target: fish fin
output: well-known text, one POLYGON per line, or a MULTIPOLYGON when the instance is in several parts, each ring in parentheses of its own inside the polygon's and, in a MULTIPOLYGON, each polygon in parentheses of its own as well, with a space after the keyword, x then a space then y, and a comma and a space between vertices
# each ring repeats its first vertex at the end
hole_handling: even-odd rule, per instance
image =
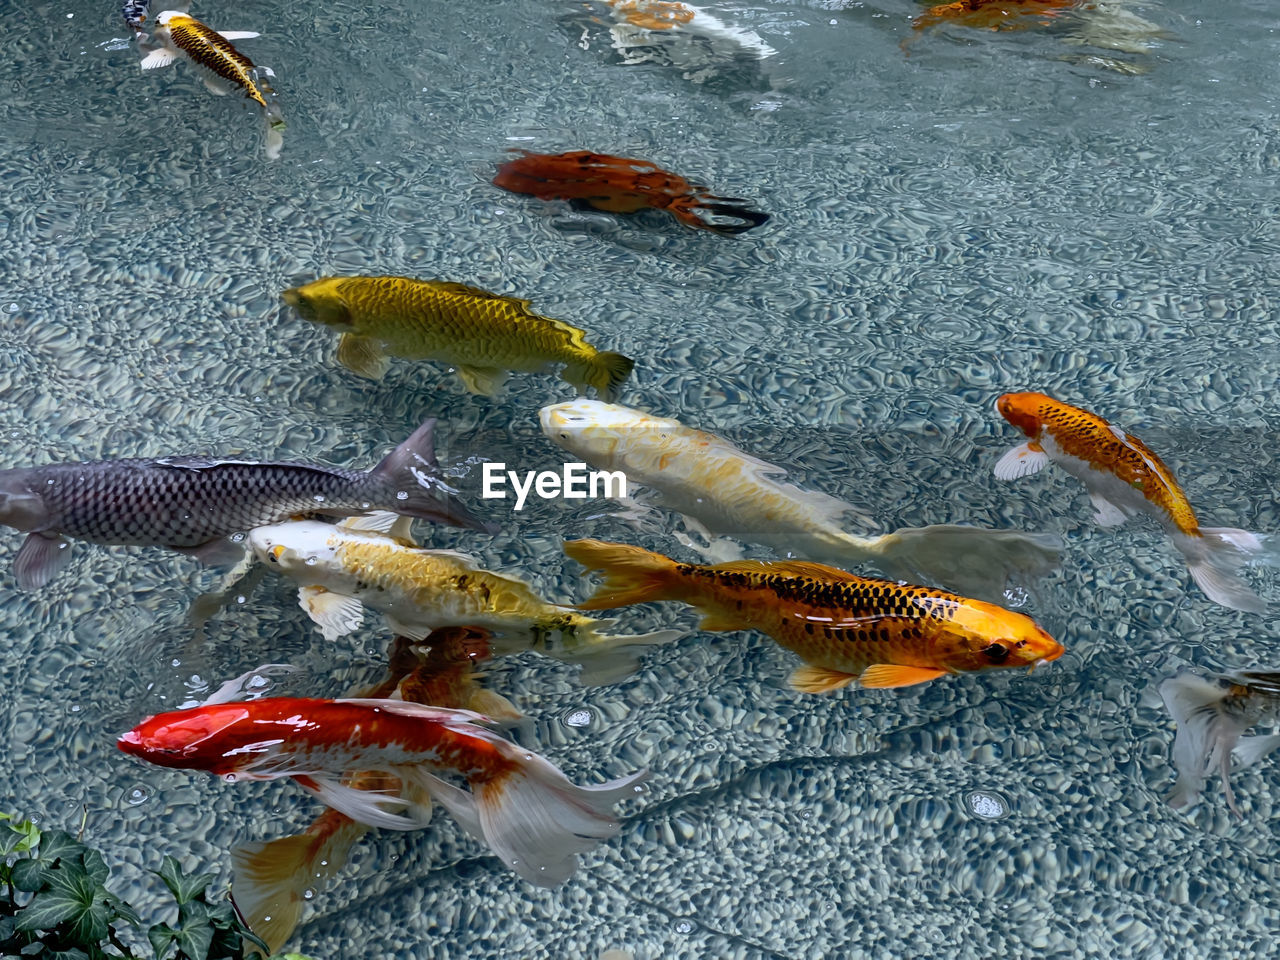
POLYGON ((1121 526, 1125 523, 1129 516, 1123 508, 1118 506, 1100 494, 1090 492, 1089 497, 1095 512, 1093 516, 1094 523, 1101 528, 1109 528, 1121 526))
POLYGON ((340 337, 336 353, 336 360, 343 366, 360 376, 378 381, 384 377, 389 367, 389 360, 377 341, 351 333, 345 333, 340 337))
POLYGON ((1025 584, 1056 569, 1064 545, 1061 538, 1052 534, 1007 530, 996 530, 952 524, 941 524, 915 528, 904 528, 874 539, 878 555, 873 560, 888 576, 905 580, 941 584, 966 596, 988 596, 998 601, 1010 579, 1025 584))
MULTIPOLYGON (((1207 777, 1215 768, 1223 774, 1224 792, 1229 788, 1228 759, 1248 724, 1244 719, 1229 712, 1224 703, 1230 688, 1192 673, 1182 673, 1166 679, 1159 685, 1159 692, 1177 728, 1171 756, 1178 778, 1177 784, 1166 800, 1176 809, 1193 806, 1199 801, 1207 777)), ((1235 806, 1231 797, 1228 806, 1235 806)))
POLYGON ((471 794, 418 767, 404 769, 404 775, 417 783, 445 808, 464 831, 476 839, 484 843, 485 837, 476 808, 475 799, 471 794))
POLYGON ((335 525, 339 528, 349 532, 379 533, 401 540, 413 541, 411 527, 412 519, 390 511, 374 511, 370 513, 344 518, 335 525))
POLYGON ((387 624, 396 635, 403 636, 417 642, 425 641, 434 629, 430 626, 414 625, 408 624, 387 615, 386 620, 387 624))
POLYGON ((910 686, 930 681, 947 673, 942 669, 892 664, 875 664, 865 669, 858 678, 861 686, 871 688, 888 688, 910 686))
POLYGON ((1234 747, 1232 753, 1237 762, 1237 766, 1242 768, 1253 765, 1280 747, 1280 733, 1270 735, 1242 737, 1234 747))
POLYGON ((27 537, 14 559, 13 568, 18 586, 24 590, 33 590, 45 587, 71 560, 70 541, 59 535, 51 537, 41 533, 31 533, 27 537))
POLYGON ((729 572, 782 574, 789 576, 806 577, 845 582, 849 581, 858 582, 867 579, 842 569, 824 564, 797 560, 753 560, 749 559, 718 564, 713 568, 717 571, 729 572))
POLYGON ((340 699, 337 702, 381 710, 391 713, 449 725, 470 735, 477 735, 477 729, 488 734, 487 727, 492 724, 490 718, 470 710, 414 703, 401 700, 389 700, 357 697, 340 699))
POLYGON ((626 636, 599 636, 600 646, 581 653, 567 653, 562 658, 565 662, 582 665, 579 680, 585 686, 601 686, 616 683, 638 672, 642 664, 641 654, 645 648, 670 643, 687 636, 687 631, 677 630, 661 630, 646 634, 626 636))
POLYGON ((600 785, 576 786, 548 760, 502 739, 493 745, 513 765, 509 772, 484 782, 472 783, 476 813, 487 844, 498 857, 525 880, 538 886, 553 887, 570 878, 577 866, 576 854, 588 851, 617 832, 621 825, 612 812, 615 803, 637 794, 637 785, 648 776, 645 770, 600 785))
POLYGON ((292 778, 302 787, 317 796, 323 803, 353 820, 371 827, 402 831, 420 829, 430 821, 431 807, 425 809, 398 795, 380 791, 361 790, 344 784, 335 775, 314 773, 306 775, 296 775, 292 778), (398 808, 404 812, 393 813, 389 808, 398 808))
POLYGON ((523 713, 506 697, 476 684, 467 697, 468 708, 484 715, 496 721, 511 723, 525 720, 523 713))
POLYGON ((219 35, 228 40, 247 39, 260 37, 261 33, 250 31, 218 31, 219 35))
POLYGON ((621 387, 634 368, 634 360, 616 352, 603 351, 596 354, 589 363, 566 365, 560 377, 573 385, 581 392, 588 386, 594 387, 600 398, 607 402, 615 402, 621 387))
POLYGON ((790 676, 788 682, 791 687, 799 692, 816 694, 827 693, 840 689, 859 679, 857 675, 837 671, 819 666, 807 665, 797 668, 790 676))
POLYGON ((1244 567, 1264 553, 1262 542, 1252 532, 1231 528, 1200 528, 1198 536, 1174 532, 1172 539, 1186 561, 1193 579, 1210 600, 1225 607, 1248 612, 1264 612, 1268 605, 1249 586, 1241 574, 1244 567))
POLYGON ((466 389, 471 393, 491 397, 496 396, 501 389, 504 382, 508 375, 507 371, 495 368, 478 367, 458 364, 455 371, 466 389))
POLYGON ((173 63, 178 59, 178 55, 163 47, 160 47, 149 52, 141 61, 141 69, 145 71, 164 67, 173 63))
POLYGON ((455 492, 442 480, 434 449, 434 429, 437 421, 433 418, 427 420, 372 470, 371 477, 397 486, 397 497, 393 511, 400 515, 492 533, 500 529, 495 525, 480 520, 450 496, 455 492))
POLYGON ((603 609, 653 601, 681 599, 681 578, 674 560, 640 547, 588 539, 564 542, 563 548, 566 555, 589 569, 603 571, 605 579, 588 601, 576 606, 585 610, 603 609))
POLYGON ((452 294, 472 297, 504 303, 514 304, 526 310, 530 309, 530 301, 511 296, 498 293, 455 281, 432 281, 429 285, 442 292, 452 294))
POLYGON ((1043 469, 1049 462, 1048 456, 1036 441, 1027 441, 1006 452, 997 463, 993 470, 995 477, 1002 480, 1012 480, 1034 474, 1043 469))
POLYGON ((266 134, 265 153, 269 160, 275 160, 279 158, 283 145, 282 131, 284 127, 283 121, 278 119, 273 122, 270 118, 266 134))
POLYGON ((206 706, 257 699, 269 691, 274 684, 268 682, 276 678, 299 672, 301 668, 286 664, 267 663, 257 667, 223 683, 214 693, 201 702, 200 706, 206 706), (262 681, 255 685, 260 689, 252 689, 256 681, 262 681))
POLYGON ((704 632, 720 632, 744 630, 752 629, 752 624, 746 619, 734 617, 730 612, 718 610, 699 610, 702 614, 697 629, 704 632))
POLYGON ((285 945, 300 920, 307 891, 330 879, 345 865, 350 848, 369 828, 335 811, 326 811, 307 833, 262 843, 246 843, 234 847, 231 852, 233 875, 231 895, 237 911, 251 931, 264 940, 273 956, 285 945), (320 832, 312 832, 322 825, 330 828, 320 832))
POLYGON ((356 598, 330 591, 321 586, 304 586, 299 589, 299 605, 319 627, 324 639, 333 641, 356 630, 363 622, 363 606, 356 598))
POLYGON ((233 84, 214 74, 210 74, 202 68, 196 71, 197 75, 207 90, 215 95, 224 96, 240 89, 237 85, 233 84))
POLYGON ((247 540, 238 543, 228 538, 221 538, 195 547, 180 547, 172 546, 168 548, 186 556, 193 557, 203 564, 210 566, 221 566, 229 564, 238 565, 246 559, 246 554, 250 555, 247 540))

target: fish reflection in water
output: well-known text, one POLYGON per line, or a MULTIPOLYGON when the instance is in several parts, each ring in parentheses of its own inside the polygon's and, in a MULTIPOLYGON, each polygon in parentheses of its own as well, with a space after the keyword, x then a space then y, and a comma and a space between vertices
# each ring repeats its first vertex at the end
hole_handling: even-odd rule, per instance
POLYGON ((1167 800, 1175 809, 1190 808, 1198 803, 1207 778, 1216 771, 1220 776, 1227 806, 1238 817, 1242 817, 1229 781, 1233 756, 1240 768, 1256 763, 1280 746, 1280 734, 1241 736, 1251 727, 1261 724, 1280 724, 1280 671, 1246 671, 1206 677, 1191 671, 1184 671, 1160 683, 1159 692, 1177 728, 1172 753, 1172 760, 1177 772, 1177 785, 1167 800))

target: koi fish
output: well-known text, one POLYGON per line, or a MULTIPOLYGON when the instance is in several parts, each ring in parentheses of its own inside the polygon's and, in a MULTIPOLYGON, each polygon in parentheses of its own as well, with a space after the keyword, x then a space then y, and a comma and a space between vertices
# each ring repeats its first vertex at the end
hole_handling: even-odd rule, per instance
POLYGON ((1233 814, 1241 818, 1229 780, 1232 756, 1241 768, 1257 762, 1280 746, 1280 734, 1241 737, 1245 730, 1260 723, 1280 724, 1280 672, 1237 672, 1211 679, 1186 671, 1160 683, 1159 692, 1177 727, 1172 755, 1179 782, 1167 800, 1176 809, 1194 806, 1199 800, 1207 777, 1216 770, 1220 775, 1227 804, 1233 814))
POLYGON ((328 277, 283 292, 283 300, 306 320, 341 331, 337 361, 361 376, 377 380, 385 374, 388 356, 441 360, 454 365, 467 391, 488 396, 496 395, 509 371, 539 372, 554 364, 565 364, 560 377, 581 391, 592 385, 604 397, 613 397, 631 372, 635 362, 621 354, 601 351, 585 341, 586 332, 561 321, 531 313, 528 301, 500 295, 458 283, 385 276, 328 277))
POLYGON ((511 869, 535 886, 553 887, 568 879, 577 867, 577 856, 618 832, 613 805, 637 793, 637 785, 648 776, 645 770, 600 785, 577 786, 546 759, 508 741, 488 728, 489 719, 473 712, 383 699, 339 699, 264 698, 250 702, 207 705, 152 716, 118 738, 119 749, 159 766, 206 771, 229 782, 289 778, 338 812, 368 826, 400 830, 420 829, 430 820, 431 808, 420 799, 424 794, 443 804, 463 829, 480 840, 511 869), (391 793, 356 789, 342 783, 342 775, 354 769, 382 773, 414 788, 391 793), (460 775, 471 787, 470 793, 439 778, 438 772, 460 775))
POLYGON ((394 632, 421 641, 433 631, 448 627, 470 627, 494 631, 489 645, 496 656, 530 649, 566 663, 583 664, 583 683, 611 683, 638 670, 640 648, 679 639, 684 633, 671 630, 632 636, 606 635, 602 629, 616 621, 599 621, 542 599, 523 581, 479 568, 469 557, 453 552, 418 548, 393 513, 376 513, 331 524, 315 521, 298 521, 256 528, 248 535, 252 548, 263 563, 300 583, 300 604, 328 641, 347 634, 361 626, 364 606, 382 612, 394 632))
POLYGON ((666 210, 687 226, 723 234, 739 234, 767 222, 770 215, 738 206, 746 200, 710 195, 703 186, 694 184, 647 161, 579 151, 556 154, 537 154, 518 150, 521 156, 500 166, 493 184, 511 192, 531 195, 544 200, 563 199, 598 210, 619 213, 634 213, 647 207, 666 210), (703 213, 726 219, 708 219, 703 213))
POLYGON ((103 545, 164 546, 214 564, 231 562, 244 556, 243 534, 252 528, 306 513, 351 516, 375 507, 426 520, 474 529, 493 530, 444 495, 451 491, 440 478, 433 450, 434 419, 428 421, 369 472, 306 463, 223 460, 189 456, 57 464, 0 470, 0 523, 29 533, 13 564, 19 587, 32 590, 46 585, 71 559, 69 537, 103 545))
POLYGON ((1083 0, 960 0, 933 6, 912 21, 913 29, 920 30, 943 23, 952 23, 972 28, 997 30, 1006 29, 1021 29, 1035 25, 1048 26, 1059 11, 1079 7, 1083 0))
POLYGON ((679 601, 696 607, 704 616, 698 628, 709 631, 760 630, 806 662, 788 680, 794 689, 808 693, 827 693, 856 681, 864 687, 883 688, 917 685, 947 674, 1001 667, 1033 666, 1059 658, 1064 648, 1030 618, 995 605, 930 588, 856 576, 833 567, 798 561, 738 561, 710 566, 682 563, 639 547, 593 540, 565 542, 565 554, 589 569, 605 573, 605 581, 579 609, 596 610, 657 601, 679 601))
POLYGON ((670 0, 606 0, 617 22, 610 27, 611 47, 619 52, 626 64, 656 63, 681 69, 685 80, 703 82, 715 76, 717 65, 748 60, 763 60, 777 53, 754 31, 728 24, 704 8, 670 0))
MULTIPOLYGON (((331 808, 319 816, 304 833, 260 843, 240 844, 231 851, 233 867, 232 899, 245 924, 267 943, 272 955, 278 953, 299 923, 307 891, 333 878, 346 862, 351 848, 370 828, 331 808)), ((393 640, 388 679, 357 697, 377 699, 392 697, 413 703, 477 711, 498 720, 521 720, 521 714, 504 697, 480 687, 471 668, 489 657, 488 632, 475 628, 448 628, 432 633, 422 647, 406 637, 393 640)), ((343 778, 343 785, 361 791, 396 792, 405 787, 398 778, 379 773, 362 773, 343 778)), ((429 805, 430 794, 422 794, 416 802, 429 805)))
MULTIPOLYGON (((254 38, 261 35, 250 31, 216 31, 184 12, 168 9, 157 16, 154 38, 161 46, 149 49, 141 63, 143 71, 164 67, 183 57, 194 65, 207 89, 220 96, 238 90, 263 108, 268 127, 266 152, 270 159, 278 158, 283 142, 282 132, 286 125, 266 78, 275 75, 267 68, 259 68, 231 44, 230 40, 254 38)), ((126 20, 133 13, 126 3, 126 20)), ((141 14, 145 19, 145 6, 141 14)))
POLYGON ((871 564, 893 579, 936 581, 965 593, 1000 593, 1010 577, 1031 578, 1055 568, 1062 541, 1051 535, 950 525, 905 528, 879 536, 859 536, 842 529, 849 518, 870 524, 852 504, 781 481, 785 469, 749 455, 722 437, 622 406, 582 399, 541 408, 540 422, 545 437, 600 470, 624 472, 629 482, 657 491, 662 506, 693 520, 710 532, 772 547, 778 552, 843 567, 871 564))
POLYGON ((124 0, 122 7, 122 15, 127 25, 137 34, 142 32, 149 10, 149 0, 124 0))
POLYGON ((1090 412, 1039 393, 1007 393, 996 402, 1002 416, 1031 439, 1007 452, 993 469, 997 479, 1011 480, 1034 474, 1052 460, 1084 484, 1095 511, 1094 520, 1101 528, 1118 526, 1134 515, 1146 514, 1161 524, 1185 559, 1194 580, 1213 602, 1241 611, 1262 612, 1266 605, 1238 575, 1242 567, 1265 552, 1262 541, 1253 533, 1236 528, 1202 528, 1185 495, 1169 468, 1142 441, 1090 412))

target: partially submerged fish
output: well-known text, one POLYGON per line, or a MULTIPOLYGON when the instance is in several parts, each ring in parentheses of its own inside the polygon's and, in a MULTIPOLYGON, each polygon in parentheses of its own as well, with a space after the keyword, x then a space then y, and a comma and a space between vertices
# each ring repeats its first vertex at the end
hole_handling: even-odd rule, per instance
POLYGON ((556 199, 569 200, 598 210, 620 213, 634 213, 647 207, 666 210, 684 225, 723 234, 742 233, 768 221, 770 215, 737 205, 748 201, 708 194, 706 187, 692 183, 647 161, 581 151, 542 155, 519 150, 521 156, 500 166, 493 183, 501 188, 545 200, 556 199))
POLYGON ((152 716, 118 738, 119 749, 152 763, 171 768, 203 770, 231 782, 289 777, 335 810, 362 824, 396 830, 420 829, 430 820, 431 809, 422 796, 439 801, 465 830, 483 841, 506 865, 530 883, 550 888, 568 879, 577 867, 577 856, 618 832, 612 806, 635 793, 647 770, 592 787, 574 785, 552 763, 490 730, 487 718, 469 711, 428 706, 387 699, 327 699, 265 698, 251 702, 208 705, 152 716), (355 789, 341 781, 352 770, 393 776, 402 786, 395 793, 355 789), (439 773, 455 774, 469 782, 470 793, 440 778, 439 773))
POLYGON ((288 517, 311 514, 349 516, 373 509, 389 510, 405 516, 477 529, 489 529, 447 494, 452 491, 441 481, 433 450, 434 420, 428 420, 370 472, 305 463, 222 460, 191 456, 55 464, 0 470, 0 523, 29 533, 13 564, 19 587, 31 590, 45 585, 70 561, 69 537, 103 545, 162 546, 190 554, 208 563, 229 563, 244 556, 245 545, 227 539, 288 517))
POLYGON ((1052 460, 1084 484, 1095 511, 1094 520, 1101 527, 1114 527, 1139 514, 1150 516, 1162 526, 1186 561, 1193 579, 1213 602, 1234 609, 1253 612, 1265 611, 1266 605, 1239 575, 1248 562, 1262 559, 1268 551, 1256 534, 1241 529, 1202 527, 1170 469, 1142 441, 1091 412, 1054 399, 1042 393, 1008 393, 996 401, 1000 414, 1030 439, 1004 454, 993 470, 998 479, 1011 480, 1034 474, 1052 460))
POLYGON ((994 605, 929 588, 861 577, 819 564, 794 561, 739 561, 711 566, 681 563, 639 547, 593 540, 566 541, 564 553, 589 569, 603 571, 606 580, 580 609, 595 610, 656 601, 677 601, 695 606, 704 616, 698 628, 708 631, 760 630, 806 662, 790 676, 791 687, 805 693, 826 693, 856 681, 865 687, 900 687, 923 683, 946 674, 1007 667, 1030 667, 1059 658, 1064 648, 1028 617, 994 605))
POLYGON ((337 357, 340 363, 362 376, 377 379, 385 374, 388 356, 441 360, 454 365, 465 387, 474 394, 495 395, 509 371, 540 372, 555 364, 564 364, 560 377, 582 391, 591 385, 604 397, 613 398, 634 367, 633 360, 618 353, 600 351, 586 341, 586 332, 561 321, 531 313, 528 302, 453 282, 419 280, 390 276, 327 277, 283 292, 283 300, 307 320, 341 331, 337 357))
POLYGON ((610 28, 609 38, 613 49, 618 50, 626 64, 656 63, 680 69, 685 79, 702 83, 716 75, 720 66, 741 61, 762 60, 773 56, 777 53, 754 31, 726 23, 706 8, 670 0, 606 0, 616 21, 610 28))
POLYGON ((257 528, 250 533, 250 542, 260 561, 300 583, 300 605, 330 641, 353 631, 362 623, 364 606, 384 613, 394 632, 422 641, 433 631, 448 627, 472 627, 493 631, 489 643, 495 656, 531 649, 567 663, 582 664, 585 683, 611 683, 637 670, 641 649, 682 637, 681 631, 661 631, 647 635, 613 636, 602 631, 615 621, 597 621, 570 608, 546 602, 521 580, 484 570, 460 553, 418 548, 393 514, 377 513, 332 525, 317 521, 298 521, 257 528))
POLYGON ((150 0, 123 0, 122 15, 127 25, 137 34, 142 31, 149 12, 150 0))
POLYGON ((1080 7, 1083 0, 960 0, 933 6, 912 21, 915 31, 947 22, 972 28, 999 30, 1004 29, 1022 29, 1036 25, 1047 26, 1060 11, 1080 7))
MULTIPOLYGON (((207 89, 220 96, 236 90, 261 105, 267 122, 267 156, 273 160, 279 156, 285 123, 266 77, 274 76, 268 68, 260 68, 232 45, 231 40, 259 37, 259 33, 248 31, 216 31, 184 12, 168 9, 157 16, 154 38, 161 46, 149 49, 141 63, 142 70, 161 68, 183 57, 195 67, 207 89)), ((126 4, 126 19, 138 12, 126 4)), ((141 15, 145 18, 145 4, 141 15)))
POLYGON ((1176 809, 1193 806, 1199 801, 1206 779, 1215 771, 1219 773, 1228 807, 1237 817, 1241 816, 1230 785, 1231 759, 1235 756, 1238 767, 1250 766, 1280 747, 1280 734, 1241 737, 1245 730, 1260 723, 1280 724, 1280 673, 1245 671, 1210 679, 1190 672, 1180 673, 1163 681, 1158 690, 1177 727, 1172 755, 1179 782, 1167 800, 1176 809))
POLYGON ((696 521, 711 532, 769 546, 782 553, 844 567, 871 564, 892 578, 938 582, 967 593, 1000 594, 1009 578, 1032 578, 1054 568, 1062 542, 1051 535, 950 525, 907 528, 878 536, 858 536, 843 529, 850 518, 867 522, 850 503, 781 481, 786 470, 749 455, 721 437, 622 406, 582 399, 545 407, 540 412, 541 429, 550 440, 600 470, 625 472, 628 482, 658 491, 661 505, 696 521))
MULTIPOLYGON (((301 834, 259 843, 240 844, 231 850, 233 869, 232 897, 239 913, 251 930, 266 942, 272 955, 278 953, 299 923, 308 891, 315 891, 321 881, 330 880, 346 863, 350 849, 370 828, 331 808, 325 811, 301 834)), ((421 644, 401 636, 393 642, 387 679, 356 697, 378 699, 390 697, 413 703, 475 711, 496 719, 520 720, 521 715, 504 697, 478 686, 472 667, 490 657, 487 632, 476 628, 448 628, 434 632, 421 644)), ((385 774, 366 772, 343 777, 343 786, 363 791, 396 793, 405 788, 398 778, 385 774)), ((424 793, 415 801, 423 806, 431 802, 429 794, 424 793)))

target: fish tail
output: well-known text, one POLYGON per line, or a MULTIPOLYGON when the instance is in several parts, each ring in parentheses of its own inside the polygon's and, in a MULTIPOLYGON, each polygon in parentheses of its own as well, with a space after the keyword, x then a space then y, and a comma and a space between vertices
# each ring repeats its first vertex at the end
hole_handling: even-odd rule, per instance
POLYGON ((233 867, 232 900, 244 923, 266 943, 272 955, 278 953, 292 934, 301 917, 306 891, 330 880, 345 864, 350 848, 369 828, 333 810, 323 813, 305 833, 265 842, 238 845, 231 852, 233 867))
POLYGON ((578 609, 588 610, 605 609, 655 601, 683 599, 682 580, 675 561, 660 554, 635 546, 588 539, 564 542, 563 548, 566 555, 589 569, 603 571, 606 579, 586 602, 577 605, 578 609))
POLYGON ((586 385, 594 387, 602 400, 613 402, 617 397, 620 388, 634 368, 634 361, 621 353, 604 351, 597 353, 590 361, 566 365, 561 377, 582 391, 586 385))
POLYGON ((588 686, 600 686, 616 683, 636 673, 642 665, 642 654, 648 648, 673 642, 687 635, 687 631, 675 630, 662 630, 640 635, 598 635, 594 638, 596 645, 587 650, 565 654, 564 661, 581 665, 580 682, 588 686))
POLYGON ((1178 783, 1167 799, 1175 809, 1193 806, 1198 802, 1208 775, 1216 769, 1220 772, 1228 807, 1240 817, 1229 782, 1229 766, 1232 751, 1244 730, 1251 725, 1248 719, 1232 714, 1225 703, 1231 689, 1192 673, 1182 673, 1160 683, 1159 692, 1177 727, 1171 759, 1178 774, 1178 783))
POLYGON ((725 198, 708 195, 677 197, 667 207, 677 219, 689 226, 724 235, 732 235, 742 233, 766 223, 770 218, 769 214, 736 204, 747 202, 736 198, 725 198), (701 215, 702 212, 739 222, 731 223, 712 221, 701 215))
POLYGON ((942 524, 915 528, 904 528, 875 539, 877 556, 873 560, 888 576, 907 580, 920 579, 927 583, 940 584, 965 595, 1000 596, 1009 580, 1025 583, 1045 575, 1057 567, 1063 545, 1062 539, 1054 535, 1013 530, 995 530, 959 525, 942 524))
POLYGON ((1262 612, 1267 608, 1265 603, 1250 587, 1240 572, 1251 562, 1261 560, 1266 550, 1261 540, 1252 532, 1231 528, 1200 528, 1197 535, 1178 532, 1173 535, 1173 541, 1186 560, 1193 579, 1213 602, 1228 608, 1250 612, 1262 612))
POLYGON ((530 883, 551 888, 568 879, 577 868, 577 854, 584 853, 617 833, 621 825, 612 810, 615 804, 640 792, 638 784, 648 776, 647 769, 600 785, 580 786, 571 782, 564 773, 546 759, 483 729, 469 732, 489 741, 506 762, 505 771, 490 779, 471 781, 471 794, 419 768, 415 776, 466 830, 484 841, 505 864, 530 883))
POLYGON ((436 422, 433 417, 425 422, 371 471, 369 477, 378 486, 391 484, 395 490, 395 498, 374 505, 401 515, 487 532, 496 532, 496 527, 477 518, 458 502, 449 497, 455 492, 441 479, 434 449, 434 430, 436 422))

